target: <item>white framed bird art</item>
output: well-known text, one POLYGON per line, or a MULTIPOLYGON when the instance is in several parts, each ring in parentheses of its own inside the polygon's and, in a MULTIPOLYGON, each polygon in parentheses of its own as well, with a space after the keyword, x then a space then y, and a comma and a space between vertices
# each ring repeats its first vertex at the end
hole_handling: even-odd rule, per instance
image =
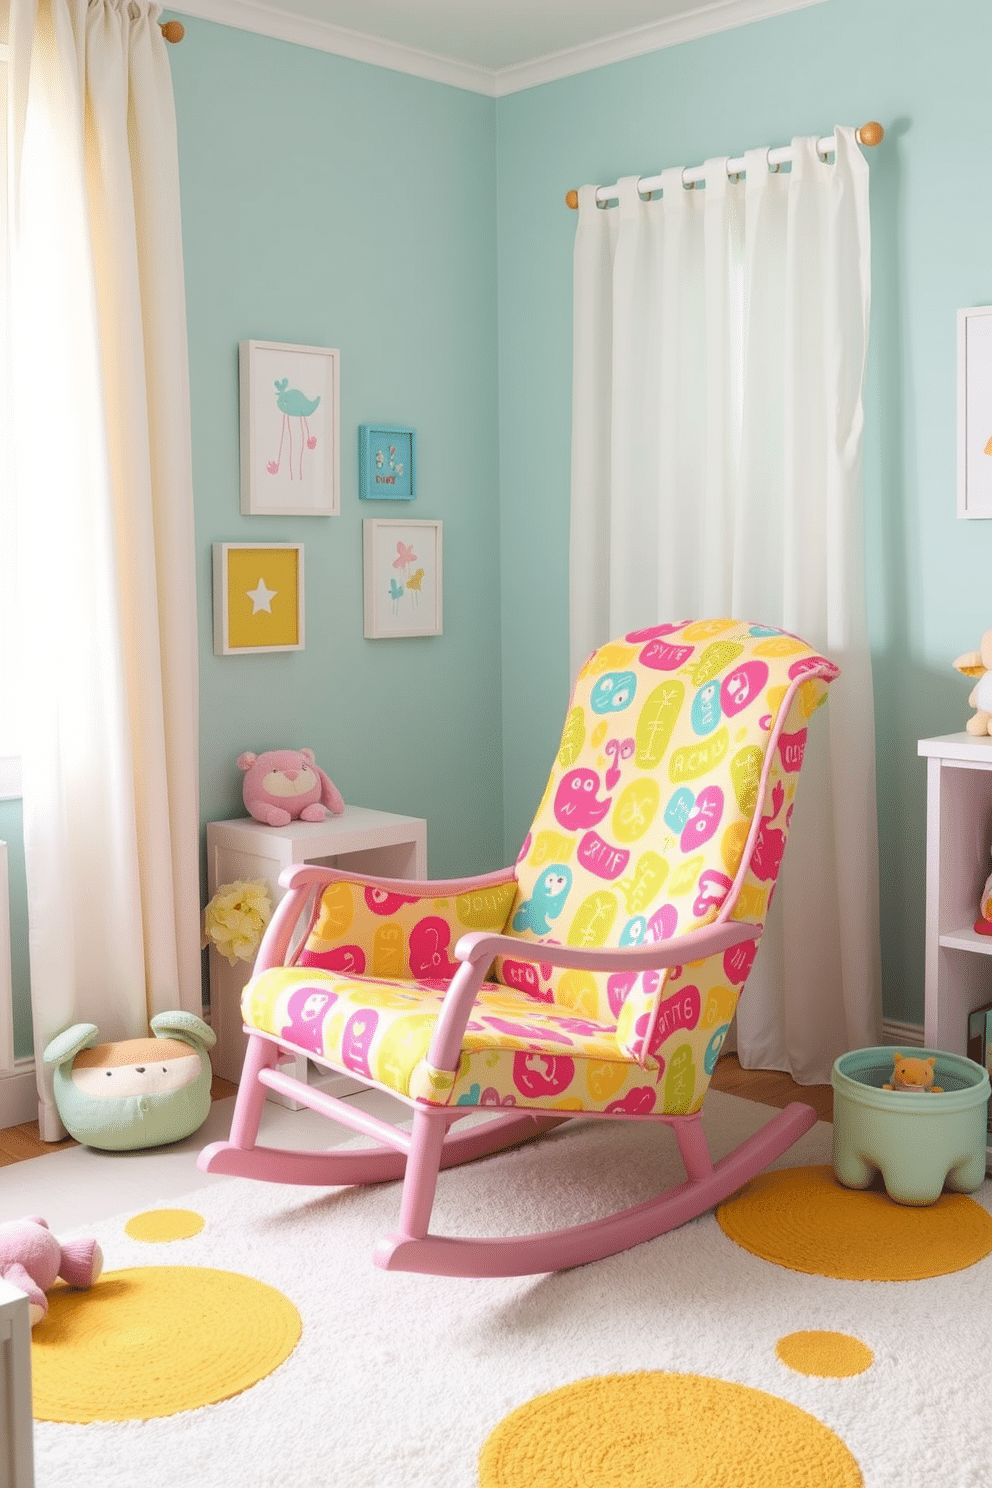
POLYGON ((331 348, 250 340, 239 342, 240 416, 241 428, 241 512, 246 515, 338 515, 340 510, 339 389, 339 350, 331 348))

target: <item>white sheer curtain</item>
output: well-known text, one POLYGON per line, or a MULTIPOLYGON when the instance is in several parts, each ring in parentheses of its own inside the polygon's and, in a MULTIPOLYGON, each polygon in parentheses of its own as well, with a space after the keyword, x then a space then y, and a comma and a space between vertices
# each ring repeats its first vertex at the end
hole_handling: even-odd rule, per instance
POLYGON ((594 186, 581 188, 575 252, 570 624, 573 675, 591 649, 610 637, 660 621, 727 615, 780 625, 824 650, 842 669, 810 738, 786 862, 759 955, 737 1015, 737 1048, 744 1066, 787 1070, 801 1083, 826 1082, 838 1053, 879 1042, 881 1017, 873 710, 864 585, 861 449, 870 288, 868 168, 850 128, 836 129, 836 154, 825 162, 812 139, 794 139, 791 170, 770 171, 764 149, 748 153, 743 179, 727 177, 725 158, 707 161, 704 188, 685 189, 680 167, 664 173, 660 198, 643 201, 633 177, 620 182, 617 207, 597 207, 594 186))
POLYGON ((156 5, 139 0, 11 0, 11 78, 14 100, 12 292, 13 415, 23 690, 23 794, 33 1020, 42 1136, 51 1141, 62 1133, 41 1054, 50 1037, 77 1020, 95 1023, 103 1040, 145 1034, 150 1014, 172 1008, 200 1011, 196 614, 188 374, 176 132, 171 78, 156 5))

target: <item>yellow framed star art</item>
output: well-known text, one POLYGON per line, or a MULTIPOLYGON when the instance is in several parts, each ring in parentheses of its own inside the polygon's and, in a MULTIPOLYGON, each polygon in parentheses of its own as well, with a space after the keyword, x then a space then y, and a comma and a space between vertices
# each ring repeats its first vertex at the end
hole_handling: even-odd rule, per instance
POLYGON ((223 656, 304 649, 304 568, 302 544, 260 544, 214 543, 213 550, 214 652, 223 656))

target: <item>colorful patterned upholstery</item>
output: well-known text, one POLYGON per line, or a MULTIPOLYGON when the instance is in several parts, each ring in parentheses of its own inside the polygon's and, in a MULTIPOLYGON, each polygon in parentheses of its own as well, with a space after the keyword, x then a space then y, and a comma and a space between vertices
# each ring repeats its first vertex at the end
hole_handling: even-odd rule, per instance
POLYGON ((458 967, 453 948, 469 930, 501 930, 524 943, 613 948, 669 939, 720 918, 763 924, 782 858, 810 719, 838 669, 803 642, 778 630, 728 619, 660 626, 616 640, 593 654, 577 680, 551 778, 514 870, 449 897, 386 892, 363 883, 338 881, 325 888, 313 927, 294 965, 262 972, 247 986, 241 1007, 247 1025, 380 1085, 431 1104, 512 1105, 567 1110, 685 1113, 698 1110, 755 953, 756 942, 666 973, 611 974, 561 969, 511 956, 499 957, 472 1011, 456 1076, 432 1068, 426 1054, 445 988, 458 967))

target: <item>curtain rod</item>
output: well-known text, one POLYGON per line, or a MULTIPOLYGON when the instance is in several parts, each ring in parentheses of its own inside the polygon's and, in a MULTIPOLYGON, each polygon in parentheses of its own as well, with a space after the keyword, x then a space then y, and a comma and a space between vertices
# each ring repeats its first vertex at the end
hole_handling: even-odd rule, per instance
POLYGON ((185 33, 183 24, 177 20, 170 20, 159 25, 165 40, 171 43, 179 43, 183 38, 185 33))
MULTIPOLYGON (((884 137, 884 127, 875 120, 867 123, 856 131, 856 138, 859 144, 870 147, 878 145, 884 137)), ((791 145, 767 150, 766 154, 769 167, 792 161, 791 145)), ((704 166, 683 169, 682 180, 684 185, 690 185, 703 180, 705 175, 704 166)), ((661 186, 663 177, 658 176, 639 178, 638 193, 645 195, 661 186)), ((615 185, 597 188, 596 197, 597 204, 616 199, 618 189, 615 185)), ((825 155, 835 151, 837 139, 832 135, 817 140, 818 153, 825 155)), ((744 172, 746 160, 742 157, 727 160, 727 175, 734 175, 744 172)), ((578 209, 578 190, 572 189, 565 194, 566 205, 571 209, 578 209)))

